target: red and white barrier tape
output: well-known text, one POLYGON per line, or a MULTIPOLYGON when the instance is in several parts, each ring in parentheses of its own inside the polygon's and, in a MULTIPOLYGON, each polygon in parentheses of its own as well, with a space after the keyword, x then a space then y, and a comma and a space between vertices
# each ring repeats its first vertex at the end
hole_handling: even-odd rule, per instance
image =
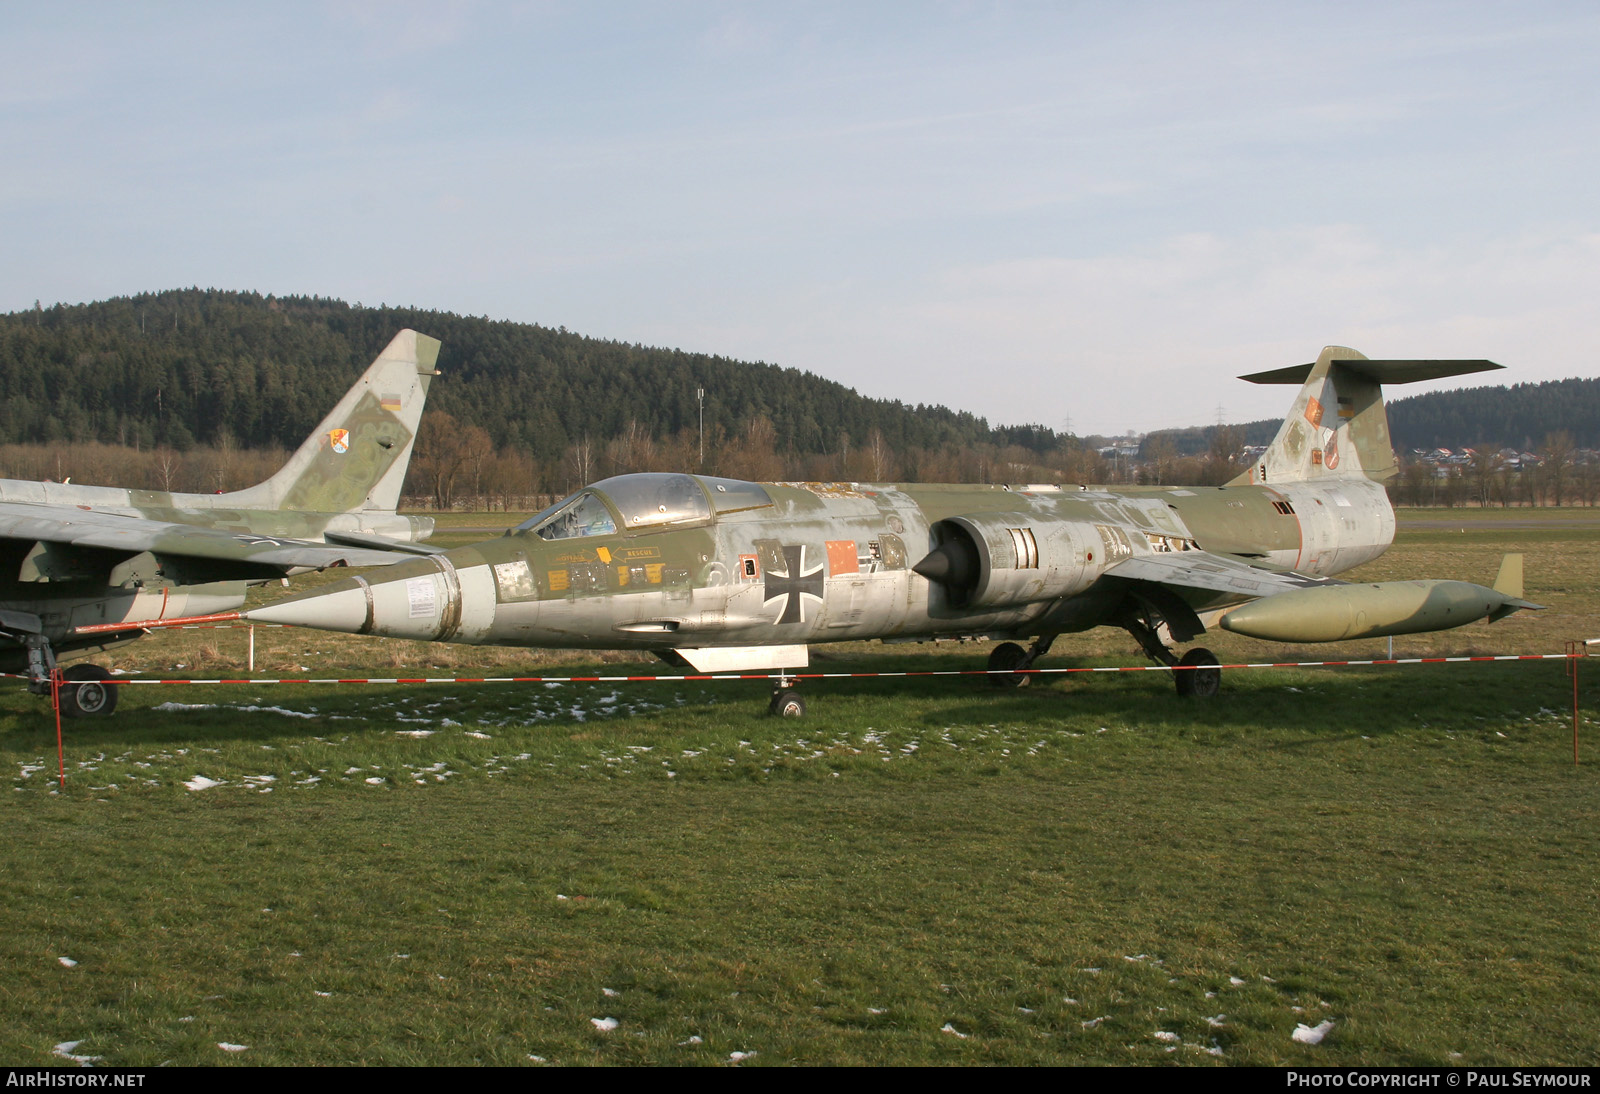
MULTIPOLYGON (((1022 670, 912 670, 864 672, 819 672, 714 674, 603 675, 409 678, 175 678, 112 678, 102 682, 119 685, 245 685, 566 683, 667 682, 692 682, 738 680, 770 680, 793 681, 874 678, 1041 675, 1085 673, 1178 672, 1206 669, 1238 670, 1331 667, 1365 667, 1523 661, 1574 660, 1583 654, 1554 653, 1546 654, 1453 656, 1385 659, 1238 663, 1180 666, 1159 665, 1037 668, 1022 670)), ((0 673, 3 677, 26 679, 26 674, 0 673)))

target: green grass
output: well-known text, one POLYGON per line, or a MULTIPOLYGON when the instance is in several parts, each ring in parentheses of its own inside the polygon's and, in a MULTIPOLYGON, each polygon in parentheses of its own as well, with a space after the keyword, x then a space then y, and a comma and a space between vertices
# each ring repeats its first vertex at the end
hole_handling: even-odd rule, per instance
MULTIPOLYGON (((1047 677, 1020 691, 998 691, 971 677, 809 682, 806 720, 767 719, 760 683, 541 685, 127 687, 114 720, 67 723, 67 789, 56 790, 54 723, 34 698, 0 690, 0 806, 10 839, 0 859, 0 1061, 42 1065, 61 1041, 110 1064, 579 1063, 783 1063, 1592 1064, 1600 1053, 1600 1013, 1590 923, 1600 884, 1600 777, 1570 760, 1570 685, 1559 662, 1232 673, 1214 702, 1182 702, 1159 673, 1047 677), (1293 1030, 1333 1021, 1320 1046, 1295 1044, 1293 1030)), ((1382 565, 1408 577, 1493 569, 1508 534, 1528 554, 1529 597, 1553 605, 1543 618, 1398 641, 1397 653, 1551 647, 1595 624, 1597 552, 1555 530, 1466 532, 1443 544, 1409 531, 1382 565)), ((362 673, 385 669, 613 671, 643 666, 272 630, 257 632, 262 665, 362 673)), ((175 633, 115 651, 121 668, 236 667, 243 631, 175 633)), ((977 667, 986 647, 824 649, 818 669, 977 667)), ((1138 664, 1124 635, 1099 634, 1064 645, 1096 664, 1138 664)), ((1255 661, 1298 652, 1224 636, 1255 661)), ((1584 734, 1593 749, 1592 669, 1585 670, 1584 734)))

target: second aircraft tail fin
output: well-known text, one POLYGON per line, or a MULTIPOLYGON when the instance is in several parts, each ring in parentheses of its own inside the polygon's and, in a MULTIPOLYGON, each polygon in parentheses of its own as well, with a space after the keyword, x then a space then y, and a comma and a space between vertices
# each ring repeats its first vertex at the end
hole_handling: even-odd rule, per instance
POLYGON ((393 512, 397 506, 431 379, 437 374, 435 368, 441 342, 406 328, 394 338, 282 468, 267 481, 232 495, 230 500, 240 508, 289 509, 321 513, 377 511, 393 512))

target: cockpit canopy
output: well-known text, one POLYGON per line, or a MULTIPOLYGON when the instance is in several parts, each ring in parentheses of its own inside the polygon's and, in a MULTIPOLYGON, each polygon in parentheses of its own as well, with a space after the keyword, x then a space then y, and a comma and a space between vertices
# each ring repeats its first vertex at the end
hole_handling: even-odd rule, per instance
POLYGON ((711 522, 714 515, 772 506, 771 496, 760 485, 746 481, 671 473, 638 473, 607 478, 546 509, 512 530, 516 533, 530 532, 548 540, 584 537, 665 526, 684 526, 711 522))

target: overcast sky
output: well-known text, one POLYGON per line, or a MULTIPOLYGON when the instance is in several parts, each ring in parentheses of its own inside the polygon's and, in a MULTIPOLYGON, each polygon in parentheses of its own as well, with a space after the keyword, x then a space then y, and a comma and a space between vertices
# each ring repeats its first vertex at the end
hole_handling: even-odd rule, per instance
POLYGON ((0 177, 0 311, 193 285, 443 309, 808 369, 872 395, 972 410, 999 424, 1033 421, 1086 434, 1278 415, 1291 393, 1239 383, 1235 375, 1310 360, 1329 342, 1379 357, 1489 357, 1507 366, 1504 382, 1593 375, 1600 280, 1600 5, 1590 3, 994 3, 349 3, 313 4, 11 4, 0 7, 0 136, 8 162, 0 177))

